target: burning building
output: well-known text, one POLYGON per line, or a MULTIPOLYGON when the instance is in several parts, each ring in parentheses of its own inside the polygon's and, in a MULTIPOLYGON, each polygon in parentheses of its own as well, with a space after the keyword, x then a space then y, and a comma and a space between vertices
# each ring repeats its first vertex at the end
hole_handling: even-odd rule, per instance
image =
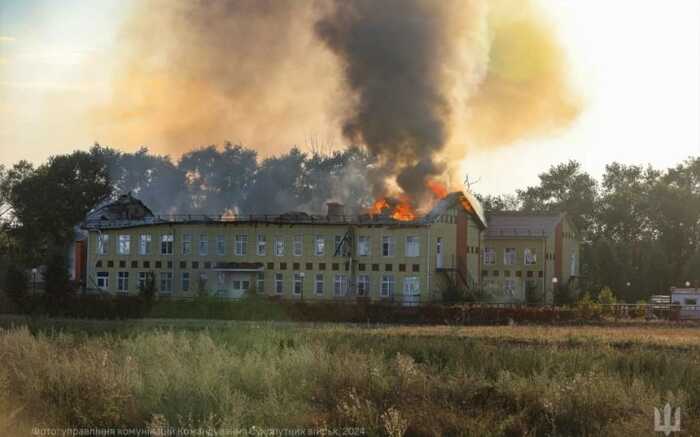
POLYGON ((187 297, 202 293, 230 298, 239 298, 253 293, 290 299, 318 300, 325 299, 346 299, 391 300, 409 305, 441 300, 445 291, 456 288, 475 289, 480 286, 480 254, 487 223, 479 202, 468 193, 454 192, 443 196, 428 213, 419 216, 410 205, 400 199, 384 199, 364 215, 347 215, 342 204, 329 203, 327 215, 313 215, 302 212, 291 212, 280 215, 182 215, 156 216, 136 198, 126 196, 89 214, 82 226, 88 232, 85 288, 93 292, 136 294, 152 280, 160 296, 187 297))

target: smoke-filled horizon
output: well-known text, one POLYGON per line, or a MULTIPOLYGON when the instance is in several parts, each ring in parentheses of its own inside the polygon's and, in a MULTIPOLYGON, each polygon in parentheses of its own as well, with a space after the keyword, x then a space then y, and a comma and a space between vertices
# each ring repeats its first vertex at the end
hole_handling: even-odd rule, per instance
POLYGON ((550 28, 528 2, 512 0, 429 1, 415 0, 373 2, 242 0, 167 2, 156 0, 137 3, 122 29, 112 98, 90 114, 107 138, 119 137, 127 144, 149 144, 156 151, 180 157, 196 146, 230 141, 251 146, 262 156, 272 156, 300 143, 290 140, 316 135, 325 135, 337 150, 342 143, 363 147, 377 164, 363 175, 375 196, 405 192, 418 204, 426 194, 426 179, 461 181, 461 175, 455 175, 456 165, 474 148, 499 147, 533 136, 544 135, 567 126, 577 115, 581 105, 568 86, 564 57, 550 28))

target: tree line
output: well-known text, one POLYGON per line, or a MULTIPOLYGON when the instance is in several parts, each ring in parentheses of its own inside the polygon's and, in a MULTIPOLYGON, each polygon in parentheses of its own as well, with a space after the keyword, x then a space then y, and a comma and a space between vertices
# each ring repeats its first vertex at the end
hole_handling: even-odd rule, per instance
MULTIPOLYGON (((131 192, 157 213, 220 213, 227 210, 243 213, 273 214, 293 210, 320 213, 328 199, 344 201, 351 209, 370 204, 372 195, 367 176, 376 166, 376 161, 359 146, 329 153, 303 152, 298 148, 261 160, 253 149, 227 143, 220 147, 211 146, 195 149, 173 161, 169 156, 153 154, 146 147, 130 154, 97 144, 89 150, 54 156, 37 167, 23 160, 10 167, 0 167, 0 256, 2 273, 14 269, 13 275, 25 268, 42 264, 49 266, 65 263, 65 249, 73 237, 75 228, 91 209, 126 192, 131 192)), ((674 167, 666 169, 616 163, 608 164, 600 181, 585 172, 577 161, 571 161, 553 166, 539 176, 539 183, 511 194, 479 196, 487 211, 515 210, 538 212, 566 211, 579 229, 582 239, 582 288, 595 294, 605 286, 611 287, 619 297, 628 302, 635 302, 689 281, 694 286, 700 286, 700 158, 690 158, 674 167)), ((67 278, 55 281, 63 288, 67 278)))

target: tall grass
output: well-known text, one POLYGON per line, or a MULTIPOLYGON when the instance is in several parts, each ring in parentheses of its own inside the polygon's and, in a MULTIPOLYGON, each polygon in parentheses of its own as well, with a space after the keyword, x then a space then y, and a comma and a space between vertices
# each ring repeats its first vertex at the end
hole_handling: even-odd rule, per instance
POLYGON ((628 342, 621 348, 601 340, 575 344, 538 342, 520 344, 449 335, 438 336, 386 335, 372 331, 347 328, 311 328, 246 324, 216 328, 190 329, 119 327, 103 330, 98 326, 89 332, 69 326, 56 330, 50 323, 39 326, 21 326, 0 330, 0 435, 21 435, 32 426, 71 427, 153 427, 161 425, 211 429, 323 427, 361 427, 370 435, 638 435, 652 433, 653 408, 669 402, 683 409, 683 429, 698 433, 700 412, 700 351, 696 348, 652 348, 628 342))

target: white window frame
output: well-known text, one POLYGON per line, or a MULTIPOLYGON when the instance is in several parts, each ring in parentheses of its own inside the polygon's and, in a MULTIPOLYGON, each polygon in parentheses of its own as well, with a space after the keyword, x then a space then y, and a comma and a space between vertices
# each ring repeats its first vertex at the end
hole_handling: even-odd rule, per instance
POLYGON ((324 294, 325 282, 324 274, 318 272, 315 276, 315 280, 314 293, 317 295, 322 295, 324 294))
POLYGON ((152 248, 152 234, 140 234, 139 241, 139 255, 143 256, 147 256, 151 254, 152 248))
POLYGON ((221 234, 220 234, 216 236, 216 255, 219 256, 225 256, 226 254, 226 240, 225 235, 221 234))
POLYGON ((380 287, 380 297, 389 297, 393 296, 395 288, 395 280, 394 275, 390 274, 385 274, 387 275, 382 275, 382 279, 380 287))
POLYGON ((342 274, 335 274, 334 279, 334 296, 341 297, 347 295, 348 285, 347 276, 342 274))
POLYGON ((103 271, 98 271, 96 274, 96 278, 97 286, 100 290, 107 291, 109 288, 109 272, 103 271))
POLYGON ((256 239, 256 252, 257 256, 266 256, 266 235, 262 233, 258 233, 256 239))
POLYGON ((357 256, 367 257, 371 255, 371 240, 369 236, 363 235, 359 235, 357 243, 357 256))
POLYGON ((148 272, 142 271, 141 270, 138 274, 138 283, 137 281, 138 290, 140 290, 145 289, 148 278, 148 272))
POLYGON ((283 294, 284 292, 284 274, 282 273, 275 273, 275 293, 278 294, 283 294))
POLYGON ((169 256, 173 255, 174 237, 174 234, 170 233, 168 234, 161 234, 161 255, 169 256))
POLYGON ((202 233, 199 237, 198 252, 200 256, 208 256, 209 239, 207 234, 202 233))
POLYGON ((370 276, 366 274, 361 274, 363 275, 358 275, 357 286, 357 296, 369 296, 370 292, 370 276))
POLYGON ((303 256, 303 236, 302 234, 298 234, 293 236, 293 256, 298 257, 303 256))
POLYGON ((217 293, 224 293, 227 291, 225 287, 226 283, 225 278, 226 280, 226 277, 225 272, 217 272, 217 293))
POLYGON ((259 293, 263 293, 265 292, 264 287, 264 272, 257 272, 256 277, 256 292, 259 293))
POLYGON ((277 256, 284 256, 285 248, 285 240, 281 237, 276 237, 274 240, 274 255, 277 256))
POLYGON ((325 237, 320 235, 316 235, 314 241, 315 241, 314 248, 314 252, 316 256, 324 256, 325 252, 325 237))
POLYGON ((109 234, 97 234, 97 255, 104 256, 108 255, 109 249, 109 234))
POLYGON ((525 248, 523 252, 523 255, 524 265, 536 265, 537 263, 537 254, 536 249, 530 248, 525 248))
POLYGON ((394 236, 382 236, 382 257, 391 257, 395 256, 395 245, 394 236))
POLYGON ((128 234, 120 234, 118 237, 118 254, 124 256, 129 256, 131 252, 131 236, 128 234))
POLYGON ((248 234, 235 234, 235 247, 234 251, 236 256, 247 256, 247 248, 248 234))
POLYGON ((504 250, 503 263, 505 265, 516 265, 517 263, 517 249, 515 248, 505 248, 504 250))
POLYGON ((129 272, 127 271, 119 271, 117 277, 117 291, 121 293, 128 293, 129 289, 129 272))
POLYGON ((159 293, 163 294, 171 294, 173 290, 173 273, 169 271, 161 272, 160 273, 159 293))
POLYGON ((492 247, 484 247, 483 252, 483 265, 495 265, 496 263, 496 249, 492 247))
POLYGON ((405 257, 420 257, 420 236, 407 236, 405 242, 405 257))
POLYGON ((305 276, 303 272, 294 272, 293 293, 293 294, 298 296, 303 294, 304 280, 304 276, 305 276))
POLYGON ((517 284, 516 279, 510 278, 505 278, 504 281, 504 293, 506 296, 513 297, 517 296, 519 290, 517 284))
POLYGON ((184 256, 191 255, 192 253, 192 242, 193 238, 191 233, 187 233, 183 235, 182 242, 182 255, 184 256))

